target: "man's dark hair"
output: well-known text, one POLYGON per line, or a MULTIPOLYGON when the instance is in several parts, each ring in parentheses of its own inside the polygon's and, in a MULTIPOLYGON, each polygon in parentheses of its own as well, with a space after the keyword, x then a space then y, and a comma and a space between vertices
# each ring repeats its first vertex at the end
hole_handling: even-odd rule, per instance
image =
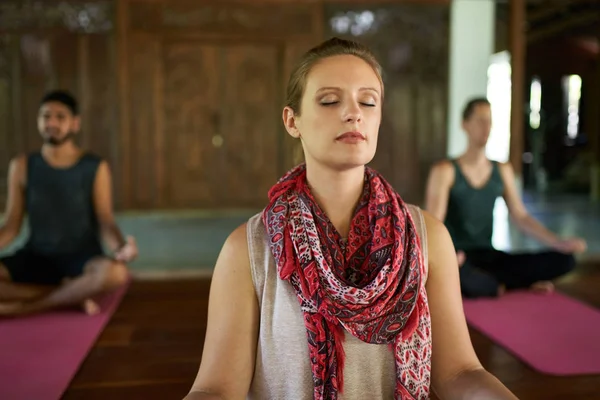
POLYGON ((490 106, 491 105, 488 99, 484 97, 478 97, 472 99, 467 102, 464 108, 462 118, 463 116, 463 121, 465 121, 469 119, 473 114, 477 106, 483 104, 490 106))
POLYGON ((71 112, 75 116, 79 115, 79 110, 78 103, 74 96, 68 92, 63 90, 54 90, 45 94, 40 102, 40 106, 50 102, 58 102, 66 106, 71 112))

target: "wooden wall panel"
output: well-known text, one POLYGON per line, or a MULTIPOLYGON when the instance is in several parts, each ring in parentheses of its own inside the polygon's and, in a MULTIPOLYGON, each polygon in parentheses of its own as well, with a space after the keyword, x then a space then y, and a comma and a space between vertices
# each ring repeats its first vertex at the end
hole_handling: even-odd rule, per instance
POLYGON ((275 182, 280 171, 277 161, 278 139, 277 112, 279 108, 279 97, 277 81, 271 78, 279 76, 277 47, 268 45, 212 45, 194 41, 169 43, 165 48, 164 60, 165 100, 164 117, 167 142, 165 158, 168 165, 169 198, 167 203, 173 207, 233 207, 254 206, 265 202, 267 189, 275 182))
POLYGON ((200 2, 184 1, 170 1, 148 3, 143 1, 131 1, 130 6, 130 28, 134 31, 161 32, 173 34, 190 32, 201 33, 213 36, 223 36, 240 38, 257 37, 267 38, 304 36, 311 35, 320 28, 316 25, 318 21, 314 18, 315 3, 279 3, 275 2, 254 4, 241 2, 227 3, 212 1, 200 2))
MULTIPOLYGON (((16 88, 21 94, 21 114, 15 117, 22 119, 21 130, 16 134, 21 136, 25 146, 19 151, 33 151, 39 148, 42 142, 37 127, 37 117, 40 99, 49 86, 56 75, 52 58, 52 37, 48 35, 27 34, 20 37, 19 42, 20 72, 20 79, 14 81, 16 88)), ((69 48, 69 43, 65 39, 65 46, 69 48)), ((77 55, 71 53, 71 58, 77 55)), ((76 45, 74 39, 71 44, 76 45)))
POLYGON ((230 207, 252 207, 267 203, 267 191, 277 180, 281 172, 277 154, 279 141, 283 139, 280 134, 281 119, 277 117, 281 110, 278 56, 277 47, 268 45, 237 45, 224 48, 225 52, 223 81, 225 97, 221 106, 225 114, 221 116, 226 137, 223 149, 225 153, 224 175, 220 185, 228 185, 223 189, 222 200, 223 204, 230 207))
POLYGON ((14 148, 14 142, 12 133, 13 129, 12 122, 12 95, 11 91, 12 87, 11 82, 12 56, 14 36, 6 34, 0 36, 0 194, 6 193, 7 183, 8 163, 14 148))
MULTIPOLYGON (((44 35, 38 34, 38 37, 46 38, 48 41, 47 51, 49 60, 43 60, 48 69, 48 80, 45 86, 52 89, 59 88, 67 90, 75 94, 80 102, 80 107, 87 123, 89 122, 91 115, 87 113, 84 106, 88 96, 91 92, 89 87, 85 87, 82 81, 88 75, 86 70, 91 65, 88 61, 88 55, 102 49, 91 49, 87 35, 77 35, 70 32, 63 31, 44 35)), ((82 131, 82 136, 87 134, 87 131, 82 131)))
POLYGON ((9 59, 6 62, 11 65, 8 71, 11 101, 10 127, 13 130, 9 133, 12 145, 8 157, 12 157, 18 152, 25 148, 25 141, 22 133, 22 103, 21 105, 22 96, 19 85, 16 84, 21 78, 20 36, 15 34, 6 34, 10 39, 4 43, 5 53, 9 59))
POLYGON ((220 130, 220 124, 229 117, 221 114, 220 87, 220 50, 217 46, 195 43, 183 42, 167 44, 164 51, 165 91, 165 102, 164 106, 166 150, 165 159, 168 165, 167 171, 169 196, 167 200, 170 207, 194 207, 198 206, 211 207, 218 205, 220 194, 219 184, 225 185, 219 173, 224 166, 222 154, 216 151, 213 145, 213 137, 224 133, 220 130))
POLYGON ((282 75, 288 71, 292 53, 295 58, 318 41, 322 30, 322 7, 315 3, 285 4, 276 2, 255 4, 240 2, 223 5, 210 1, 201 2, 179 1, 172 2, 134 0, 126 2, 127 8, 119 12, 123 24, 120 36, 127 41, 120 59, 127 66, 123 84, 128 113, 120 117, 127 132, 121 132, 129 148, 124 150, 132 155, 126 159, 134 163, 123 187, 128 208, 213 208, 262 207, 266 202, 268 190, 288 167, 291 156, 281 150, 291 146, 281 122, 284 87, 282 75), (136 42, 142 37, 152 37, 159 48, 154 61, 144 44, 136 42), (154 152, 139 143, 139 137, 156 143, 154 152), (147 122, 163 126, 162 130, 151 129, 147 122), (152 159, 153 167, 139 158, 152 159), (157 201, 164 192, 163 202, 157 201))
POLYGON ((411 81, 407 80, 402 83, 386 86, 386 95, 383 118, 380 130, 380 138, 392 140, 389 147, 378 145, 378 151, 372 166, 383 174, 407 201, 408 190, 415 176, 415 172, 410 163, 415 154, 416 149, 412 137, 412 132, 415 132, 416 119, 414 113, 414 87, 411 81))
POLYGON ((155 170, 156 154, 154 144, 154 140, 156 133, 155 114, 163 110, 155 110, 156 82, 155 77, 160 61, 160 42, 152 35, 136 35, 131 38, 129 50, 129 104, 128 108, 131 115, 129 129, 130 144, 131 146, 126 157, 131 172, 130 181, 130 186, 123 189, 130 190, 132 203, 127 205, 142 208, 149 208, 154 206, 156 191, 156 177, 155 170))
POLYGON ((118 139, 117 122, 116 114, 118 107, 116 92, 115 74, 110 72, 115 71, 114 41, 109 36, 103 35, 82 36, 86 40, 80 40, 80 53, 86 54, 85 65, 81 65, 83 79, 80 85, 80 92, 90 94, 82 97, 85 101, 84 115, 85 129, 82 133, 85 138, 86 146, 110 161, 111 165, 115 166, 117 151, 115 147, 118 139))

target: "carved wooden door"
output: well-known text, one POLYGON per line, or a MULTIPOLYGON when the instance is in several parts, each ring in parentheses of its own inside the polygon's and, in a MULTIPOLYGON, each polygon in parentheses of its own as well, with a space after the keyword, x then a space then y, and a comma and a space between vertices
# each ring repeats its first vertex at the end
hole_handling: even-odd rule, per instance
POLYGON ((277 179, 279 171, 277 152, 280 131, 278 69, 277 48, 271 45, 247 44, 224 45, 197 41, 177 41, 163 44, 163 64, 165 167, 167 196, 166 201, 169 207, 189 207, 196 208, 211 207, 258 207, 264 205, 268 189, 277 179))

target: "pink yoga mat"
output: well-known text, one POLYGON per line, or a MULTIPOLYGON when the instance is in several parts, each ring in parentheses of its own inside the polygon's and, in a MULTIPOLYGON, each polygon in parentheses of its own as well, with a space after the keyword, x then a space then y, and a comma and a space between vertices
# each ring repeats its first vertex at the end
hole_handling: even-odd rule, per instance
POLYGON ((463 304, 468 323, 534 369, 550 375, 569 375, 600 374, 600 311, 592 307, 559 293, 541 294, 520 291, 509 293, 497 299, 464 299, 463 304))
POLYGON ((93 317, 77 311, 59 311, 16 319, 0 319, 0 400, 58 400, 62 396, 84 360, 125 294, 127 287, 123 287, 116 292, 100 300, 101 312, 93 317))

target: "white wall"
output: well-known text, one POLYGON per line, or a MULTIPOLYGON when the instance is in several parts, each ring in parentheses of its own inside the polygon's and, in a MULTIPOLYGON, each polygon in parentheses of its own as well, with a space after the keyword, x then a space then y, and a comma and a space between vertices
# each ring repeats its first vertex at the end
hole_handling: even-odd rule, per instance
POLYGON ((487 157, 493 160, 504 162, 509 161, 510 147, 511 113, 512 90, 510 57, 509 52, 505 51, 492 55, 490 62, 490 66, 488 70, 488 78, 487 97, 491 104, 492 118, 492 127, 486 148, 486 153, 487 157))
POLYGON ((488 84, 487 74, 494 48, 495 38, 495 0, 453 0, 451 5, 450 24, 450 43, 448 121, 447 153, 449 157, 455 157, 461 154, 466 148, 467 141, 464 133, 461 128, 461 113, 465 103, 470 97, 479 96, 486 96, 488 84))

